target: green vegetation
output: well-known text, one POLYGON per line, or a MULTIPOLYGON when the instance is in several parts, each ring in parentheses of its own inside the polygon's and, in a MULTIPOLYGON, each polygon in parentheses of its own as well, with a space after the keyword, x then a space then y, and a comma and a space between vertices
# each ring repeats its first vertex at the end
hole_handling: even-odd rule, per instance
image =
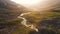
POLYGON ((1 3, 1 0, 0 1, 1 5, 0 3, 0 34, 60 34, 60 8, 52 9, 53 10, 40 11, 32 11, 31 14, 27 14, 21 17, 23 17, 27 19, 27 24, 34 24, 39 30, 39 32, 34 32, 36 31, 29 29, 31 28, 28 28, 21 24, 22 19, 21 18, 17 18, 17 16, 18 16, 22 13, 27 12, 27 11, 23 9, 27 9, 23 7, 24 6, 17 8, 14 3, 12 4, 8 3, 8 6, 3 3, 1 3))
MULTIPOLYGON (((41 33, 43 34, 42 32, 46 31, 48 32, 51 34, 54 32, 54 33, 57 32, 58 34, 60 34, 60 12, 59 12, 60 10, 56 10, 56 9, 55 10, 49 10, 49 11, 40 11, 40 12, 39 11, 33 11, 33 12, 31 12, 31 14, 27 14, 23 16, 25 18, 27 19, 27 24, 34 24, 39 29, 39 32, 37 33, 32 30, 32 34, 38 34, 38 33, 40 34, 41 33), (48 31, 54 31, 52 33, 48 31), (39 33, 39 32, 41 32, 39 33)), ((31 29, 28 28, 21 24, 22 19, 21 18, 16 18, 18 16, 17 14, 19 14, 19 12, 18 13, 15 10, 12 10, 11 12, 9 12, 10 10, 4 8, 0 8, 0 13, 1 15, 0 15, 0 25, 4 27, 0 27, 0 29, 3 29, 2 32, 5 32, 5 30, 7 30, 7 31, 12 31, 11 34, 31 34, 31 29), (17 15, 17 16, 14 16, 14 15, 17 15), (11 17, 13 15, 13 17, 11 17), (6 29, 4 30, 4 29, 6 29), (8 18, 9 17, 9 18, 8 18), (8 19, 7 18, 8 18, 8 19)), ((2 34, 3 34, 3 33, 2 34)))
MULTIPOLYGON (((37 26, 41 31, 41 29, 45 29, 49 31, 50 31, 50 30, 58 33, 59 34, 60 34, 59 31, 60 33, 59 28, 60 30, 60 10, 56 9, 51 10, 47 11, 49 10, 45 11, 43 11, 37 12, 38 11, 32 12, 31 13, 31 14, 24 15, 23 18, 24 16, 27 20, 28 25, 29 24, 33 24, 37 26)), ((33 32, 31 33, 33 34, 33 32)), ((47 34, 47 33, 46 32, 46 34, 47 34)))

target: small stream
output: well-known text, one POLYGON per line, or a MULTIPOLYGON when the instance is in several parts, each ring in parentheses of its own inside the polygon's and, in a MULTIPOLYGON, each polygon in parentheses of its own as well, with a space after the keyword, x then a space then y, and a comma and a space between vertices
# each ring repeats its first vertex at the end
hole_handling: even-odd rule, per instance
POLYGON ((38 32, 38 30, 33 24, 29 25, 27 23, 27 19, 21 16, 27 15, 25 14, 30 14, 30 12, 28 13, 22 13, 22 14, 18 16, 18 18, 22 18, 23 20, 22 19, 21 24, 25 26, 34 30, 37 32, 38 32))

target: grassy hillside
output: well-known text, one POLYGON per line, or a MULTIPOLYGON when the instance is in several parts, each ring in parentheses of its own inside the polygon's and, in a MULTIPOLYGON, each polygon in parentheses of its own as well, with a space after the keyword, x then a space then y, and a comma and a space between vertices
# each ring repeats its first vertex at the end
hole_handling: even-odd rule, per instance
POLYGON ((25 26, 21 25, 21 24, 22 19, 21 18, 17 18, 21 13, 26 12, 28 12, 26 10, 28 9, 24 7, 15 3, 8 0, 0 0, 0 34, 20 34, 18 33, 25 34, 22 32, 25 32, 25 26), (22 7, 17 7, 19 6, 21 6, 22 7), (18 6, 17 6, 17 5, 18 5, 18 6))
MULTIPOLYGON (((21 16, 27 19, 27 24, 34 24, 39 29, 39 32, 36 32, 34 30, 31 30, 30 28, 25 27, 24 25, 21 24, 22 19, 21 18, 17 18, 17 16, 19 16, 22 13, 28 12, 26 11, 27 9, 22 6, 18 8, 17 5, 15 3, 11 4, 10 1, 9 2, 6 2, 7 0, 5 1, 5 3, 1 1, 4 1, 4 0, 0 0, 0 34, 60 34, 60 8, 52 9, 51 10, 46 10, 46 11, 32 11, 31 14, 26 14, 27 15, 21 16), (6 4, 5 3, 6 3, 6 4), (24 10, 25 9, 25 10, 24 10)), ((20 6, 20 5, 19 6, 20 6)))
POLYGON ((26 23, 30 24, 32 24, 36 25, 39 30, 39 32, 38 33, 33 31, 30 32, 30 34, 60 34, 60 9, 59 8, 55 9, 45 11, 35 12, 31 12, 31 14, 28 14, 22 17, 24 17, 29 21, 26 23))

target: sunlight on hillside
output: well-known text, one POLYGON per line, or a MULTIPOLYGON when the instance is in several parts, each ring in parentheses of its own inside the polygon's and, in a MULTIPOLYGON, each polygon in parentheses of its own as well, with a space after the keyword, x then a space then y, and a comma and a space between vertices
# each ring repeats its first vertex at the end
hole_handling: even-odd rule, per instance
POLYGON ((40 0, 11 0, 13 1, 7 0, 0 0, 0 34, 60 34, 60 7, 58 1, 59 0, 42 0, 44 1, 40 0), (29 7, 29 8, 26 7, 30 6, 29 7), (23 1, 24 1, 24 2, 23 3, 23 1), (34 10, 33 11, 33 9, 34 9, 34 10))
POLYGON ((27 7, 28 6, 32 6, 30 5, 34 6, 33 5, 38 3, 43 1, 41 0, 10 0, 12 1, 22 5, 27 7))

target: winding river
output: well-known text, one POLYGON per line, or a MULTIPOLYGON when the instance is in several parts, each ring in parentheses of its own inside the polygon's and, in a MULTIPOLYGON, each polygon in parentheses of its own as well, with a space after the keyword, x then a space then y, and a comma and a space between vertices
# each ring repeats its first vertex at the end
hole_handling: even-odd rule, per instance
POLYGON ((38 31, 38 30, 33 24, 29 25, 27 23, 27 19, 21 16, 27 15, 25 14, 30 14, 30 12, 28 13, 22 13, 22 14, 18 16, 18 18, 22 18, 23 19, 21 23, 23 25, 36 31, 37 33, 38 31))

